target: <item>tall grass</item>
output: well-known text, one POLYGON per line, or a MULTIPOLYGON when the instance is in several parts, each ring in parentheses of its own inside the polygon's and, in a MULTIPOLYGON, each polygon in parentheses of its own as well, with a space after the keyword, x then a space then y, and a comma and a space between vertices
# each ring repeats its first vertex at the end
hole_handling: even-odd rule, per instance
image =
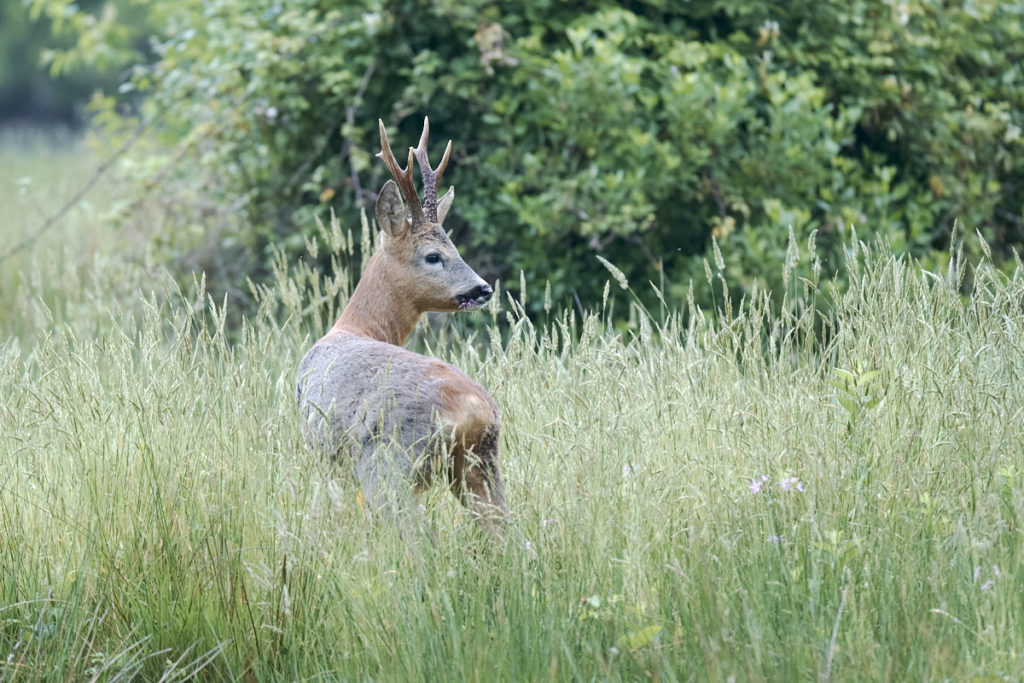
MULTIPOLYGON (((102 262, 95 266, 79 311, 0 345, 0 677, 10 680, 240 679, 527 680, 619 679, 808 680, 1019 678, 1024 672, 1024 598, 1020 535, 1024 492, 1024 272, 1008 278, 981 262, 967 297, 959 293, 961 269, 933 275, 886 251, 850 244, 851 286, 842 294, 819 282, 795 282, 781 311, 755 291, 734 309, 656 316, 637 311, 635 328, 618 330, 600 309, 581 320, 567 311, 536 327, 508 300, 488 333, 467 341, 453 327, 422 342, 487 385, 503 409, 503 460, 513 519, 504 545, 494 546, 442 489, 424 495, 425 523, 411 530, 368 517, 349 472, 310 453, 301 441, 293 397, 297 360, 331 317, 326 304, 344 296, 346 277, 327 283, 302 264, 280 264, 277 286, 261 290, 262 312, 229 344, 222 308, 201 294, 185 296, 169 278, 148 282, 154 292, 123 306, 106 293, 102 262)), ((47 285, 25 278, 17 297, 37 300, 47 285)), ((345 241, 337 229, 324 231, 330 249, 345 241)))

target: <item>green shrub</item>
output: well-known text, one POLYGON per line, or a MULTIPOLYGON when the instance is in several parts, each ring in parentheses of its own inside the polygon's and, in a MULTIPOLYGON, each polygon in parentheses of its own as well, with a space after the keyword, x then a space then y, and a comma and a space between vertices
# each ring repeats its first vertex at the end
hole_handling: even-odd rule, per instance
MULTIPOLYGON (((141 116, 156 121, 165 151, 144 150, 135 169, 171 216, 164 244, 188 266, 205 269, 219 290, 267 274, 275 245, 296 256, 315 227, 313 217, 333 210, 352 226, 385 177, 377 152, 376 117, 393 126, 396 145, 416 140, 423 115, 430 115, 435 138, 455 140, 455 157, 446 179, 459 189, 449 226, 488 278, 550 280, 554 299, 595 301, 605 278, 598 253, 641 283, 650 278, 676 299, 686 296, 693 278, 698 302, 709 303, 713 295, 701 277, 704 257, 722 259, 737 298, 756 284, 779 292, 787 284, 763 274, 784 272, 789 230, 800 242, 814 235, 824 271, 842 271, 842 244, 851 226, 880 233, 897 249, 941 267, 956 220, 971 237, 977 228, 1002 262, 1024 242, 1024 69, 1024 8, 988 0, 953 8, 937 1, 777 2, 530 3, 513 8, 482 0, 332 3, 325 0, 161 1, 149 5, 167 27, 154 62, 134 68, 129 85, 147 94, 141 116)), ((788 270, 805 276, 814 265, 797 261, 788 270)))

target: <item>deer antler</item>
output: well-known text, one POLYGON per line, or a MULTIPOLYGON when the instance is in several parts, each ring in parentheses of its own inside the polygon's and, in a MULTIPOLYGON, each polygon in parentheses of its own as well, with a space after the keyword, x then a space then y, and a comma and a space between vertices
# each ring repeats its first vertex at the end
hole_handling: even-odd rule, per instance
POLYGON ((424 188, 424 200, 426 215, 429 220, 436 223, 438 219, 437 212, 438 202, 437 187, 448 163, 452 146, 450 139, 438 168, 431 168, 427 154, 427 144, 429 133, 429 119, 425 116, 421 138, 416 149, 412 150, 419 165, 424 188))
POLYGON ((418 194, 413 181, 412 172, 414 153, 410 146, 407 164, 405 168, 400 167, 392 152, 383 121, 379 118, 379 127, 381 142, 381 152, 376 155, 384 161, 393 177, 398 184, 399 188, 407 203, 411 217, 413 228, 418 227, 424 223, 424 217, 418 194))
POLYGON ((383 160, 397 183, 409 207, 413 227, 417 228, 429 221, 436 223, 438 219, 437 210, 438 206, 437 187, 449 161, 452 144, 450 139, 438 168, 431 168, 427 154, 427 145, 429 134, 429 119, 425 117, 422 133, 418 146, 414 149, 410 147, 406 168, 400 167, 392 152, 383 122, 379 118, 379 125, 382 151, 376 155, 383 160), (414 156, 419 165, 424 189, 424 201, 422 205, 412 177, 412 168, 414 156))

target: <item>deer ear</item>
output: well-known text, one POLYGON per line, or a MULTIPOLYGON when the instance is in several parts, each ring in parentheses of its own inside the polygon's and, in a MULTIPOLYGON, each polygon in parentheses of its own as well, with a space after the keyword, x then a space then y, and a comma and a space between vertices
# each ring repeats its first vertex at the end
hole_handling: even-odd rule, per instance
POLYGON ((442 224, 452 204, 454 197, 454 187, 450 186, 447 192, 441 198, 438 203, 437 210, 437 223, 442 224))
POLYGON ((375 212, 378 224, 387 235, 393 237, 398 236, 407 229, 406 210, 397 185, 394 180, 388 180, 383 187, 377 197, 375 212))

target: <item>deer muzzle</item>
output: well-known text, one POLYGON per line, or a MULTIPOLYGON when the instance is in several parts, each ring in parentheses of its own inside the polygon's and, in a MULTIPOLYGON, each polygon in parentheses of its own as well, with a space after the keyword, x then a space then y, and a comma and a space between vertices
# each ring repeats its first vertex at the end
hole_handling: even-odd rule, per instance
POLYGON ((460 310, 464 310, 481 306, 487 302, 493 294, 493 290, 490 285, 484 283, 471 290, 456 297, 456 302, 460 310))

